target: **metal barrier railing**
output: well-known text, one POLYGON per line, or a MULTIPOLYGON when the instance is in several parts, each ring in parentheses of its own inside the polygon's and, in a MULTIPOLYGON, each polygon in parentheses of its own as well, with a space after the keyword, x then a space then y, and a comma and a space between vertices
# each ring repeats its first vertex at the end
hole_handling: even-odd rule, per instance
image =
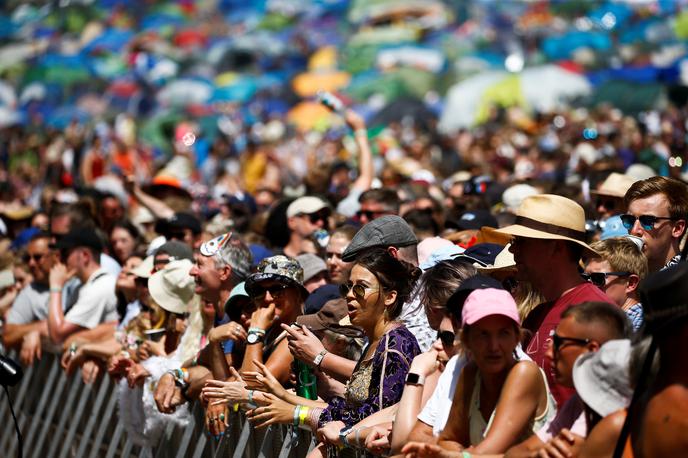
MULTIPOLYGON (((292 437, 291 427, 282 425, 268 427, 264 430, 255 430, 241 412, 230 414, 230 426, 222 439, 218 441, 206 435, 203 429, 203 410, 198 403, 193 404, 191 419, 184 429, 170 422, 155 447, 141 447, 132 442, 117 414, 117 385, 106 375, 91 385, 84 384, 78 373, 68 378, 60 366, 59 356, 45 353, 42 359, 26 370, 21 382, 9 390, 23 439, 24 458, 54 458, 76 457, 105 458, 136 456, 150 458, 185 457, 220 457, 298 458, 305 457, 314 445, 311 431, 298 429, 296 444, 292 437)), ((0 432, 0 449, 6 457, 16 456, 18 445, 8 402, 0 402, 0 420, 5 426, 0 432)))

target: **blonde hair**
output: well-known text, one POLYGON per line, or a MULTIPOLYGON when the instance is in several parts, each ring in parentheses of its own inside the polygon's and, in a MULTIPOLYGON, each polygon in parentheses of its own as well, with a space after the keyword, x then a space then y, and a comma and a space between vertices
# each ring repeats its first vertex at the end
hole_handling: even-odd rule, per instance
POLYGON ((647 276, 648 272, 648 265, 646 256, 640 251, 635 243, 629 239, 624 237, 615 237, 594 242, 589 246, 599 254, 599 258, 588 258, 588 261, 596 259, 601 259, 608 262, 613 271, 623 271, 638 275, 641 280, 647 276))
POLYGON ((534 308, 545 301, 544 296, 528 281, 519 281, 515 291, 513 294, 515 302, 516 302, 520 318, 522 323, 534 308))

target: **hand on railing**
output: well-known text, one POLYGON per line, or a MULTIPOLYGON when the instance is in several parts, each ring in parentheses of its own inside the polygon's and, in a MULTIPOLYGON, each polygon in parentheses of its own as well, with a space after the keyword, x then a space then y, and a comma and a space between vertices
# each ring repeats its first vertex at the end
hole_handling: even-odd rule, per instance
POLYGON ((246 412, 247 417, 256 428, 262 428, 274 424, 293 424, 294 418, 294 410, 296 406, 283 400, 272 394, 260 392, 255 392, 253 400, 260 406, 246 412))
POLYGON ((330 421, 323 426, 317 430, 316 434, 318 441, 323 443, 327 445, 332 445, 336 446, 343 445, 340 440, 339 433, 346 425, 341 421, 330 421))
POLYGON ((23 336, 20 354, 20 361, 27 366, 33 365, 34 360, 41 360, 41 350, 42 352, 40 333, 39 331, 32 331, 23 336))
POLYGON ((223 435, 228 424, 228 417, 229 413, 226 402, 225 404, 208 405, 205 411, 205 427, 215 439, 219 439, 223 435))
POLYGON ((128 375, 129 368, 136 363, 128 357, 123 355, 117 355, 110 358, 108 365, 107 370, 109 374, 113 379, 118 380, 128 375))
POLYGON ((101 372, 101 368, 96 360, 86 360, 83 364, 81 370, 82 379, 85 384, 91 384, 95 382, 101 372))
POLYGON ((246 384, 241 378, 236 370, 230 366, 230 371, 237 381, 207 380, 201 392, 200 397, 201 401, 210 405, 233 404, 245 402, 248 398, 248 392, 246 388, 246 384))
POLYGON ((137 386, 142 386, 146 378, 150 377, 150 372, 144 368, 141 364, 133 364, 129 369, 127 375, 127 381, 130 388, 133 388, 137 386))

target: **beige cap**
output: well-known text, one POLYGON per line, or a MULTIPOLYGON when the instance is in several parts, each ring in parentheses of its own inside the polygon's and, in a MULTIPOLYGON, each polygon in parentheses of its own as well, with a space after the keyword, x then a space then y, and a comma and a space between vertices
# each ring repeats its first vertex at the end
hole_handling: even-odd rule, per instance
POLYGON ((191 308, 191 304, 199 300, 195 292, 195 282, 193 277, 188 273, 193 265, 191 261, 183 259, 172 261, 167 264, 165 268, 155 273, 149 278, 148 287, 152 298, 160 307, 169 312, 180 314, 187 313, 191 308))

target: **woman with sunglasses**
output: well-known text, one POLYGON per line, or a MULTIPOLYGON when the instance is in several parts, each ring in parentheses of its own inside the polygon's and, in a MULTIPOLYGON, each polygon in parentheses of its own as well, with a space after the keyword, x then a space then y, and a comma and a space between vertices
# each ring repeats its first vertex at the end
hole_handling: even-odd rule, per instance
POLYGON ((397 320, 404 302, 409 298, 414 277, 420 272, 415 267, 397 260, 384 249, 373 249, 358 258, 351 272, 350 281, 342 286, 341 290, 346 300, 351 324, 362 329, 369 342, 347 383, 344 397, 334 397, 325 409, 311 408, 303 418, 303 424, 309 425, 316 432, 319 443, 311 453, 311 457, 326 456, 328 446, 355 446, 348 442, 352 427, 375 412, 394 405, 399 401, 411 362, 420 352, 416 338, 397 320))
POLYGON ((508 448, 531 435, 549 418, 555 414, 556 405, 549 392, 544 374, 533 361, 517 360, 515 349, 520 343, 520 319, 515 302, 507 291, 491 288, 474 290, 465 300, 461 313, 462 321, 461 342, 470 362, 464 367, 458 380, 449 419, 437 445, 412 441, 404 447, 402 452, 412 456, 432 455, 444 451, 443 455, 461 456, 505 453, 508 448))

